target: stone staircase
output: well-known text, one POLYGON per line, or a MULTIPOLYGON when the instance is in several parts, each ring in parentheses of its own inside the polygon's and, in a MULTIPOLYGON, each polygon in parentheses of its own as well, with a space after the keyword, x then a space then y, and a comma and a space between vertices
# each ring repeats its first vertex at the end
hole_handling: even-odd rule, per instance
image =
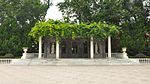
POLYGON ((52 66, 63 65, 61 66, 66 65, 72 65, 70 66, 75 65, 75 66, 82 65, 127 65, 140 64, 139 62, 133 61, 129 59, 110 59, 112 60, 106 59, 58 59, 60 60, 52 59, 21 59, 15 62, 13 62, 9 65, 50 65, 52 66))

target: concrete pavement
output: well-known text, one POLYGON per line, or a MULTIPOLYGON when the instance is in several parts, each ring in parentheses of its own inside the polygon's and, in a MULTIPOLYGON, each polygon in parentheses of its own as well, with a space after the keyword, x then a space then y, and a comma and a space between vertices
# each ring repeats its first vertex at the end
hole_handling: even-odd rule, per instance
POLYGON ((140 65, 122 66, 118 66, 114 65, 110 66, 14 66, 0 65, 0 84, 79 84, 77 83, 82 84, 149 84, 150 82, 150 65, 140 65))

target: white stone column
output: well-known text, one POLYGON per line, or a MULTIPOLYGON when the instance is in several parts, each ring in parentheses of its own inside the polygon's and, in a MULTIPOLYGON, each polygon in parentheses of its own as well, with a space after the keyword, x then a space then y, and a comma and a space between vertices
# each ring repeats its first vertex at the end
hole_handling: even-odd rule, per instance
POLYGON ((94 57, 94 50, 93 41, 93 37, 91 37, 90 44, 90 58, 93 59, 94 57))
POLYGON ((40 36, 39 39, 39 49, 38 58, 41 59, 42 57, 42 36, 40 36))
POLYGON ((56 59, 59 59, 59 42, 60 41, 56 40, 56 59))
POLYGON ((111 36, 108 36, 108 58, 111 59, 111 36))

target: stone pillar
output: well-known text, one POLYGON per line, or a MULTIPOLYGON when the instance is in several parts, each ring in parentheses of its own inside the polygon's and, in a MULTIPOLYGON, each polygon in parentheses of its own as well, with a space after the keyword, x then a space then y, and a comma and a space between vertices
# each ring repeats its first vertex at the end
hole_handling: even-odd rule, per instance
POLYGON ((111 59, 111 36, 108 36, 108 59, 111 59))
POLYGON ((59 59, 59 42, 60 41, 56 40, 56 59, 59 59))
POLYGON ((54 42, 53 44, 52 42, 51 54, 54 54, 55 48, 54 42))
POLYGON ((50 52, 51 54, 50 49, 51 49, 49 39, 46 46, 47 52, 46 51, 47 55, 47 58, 50 58, 50 52))
POLYGON ((47 58, 47 43, 48 42, 44 41, 44 58, 47 58))
POLYGON ((40 35, 39 40, 39 49, 38 58, 41 59, 42 57, 42 37, 40 35))
POLYGON ((123 49, 122 47, 123 55, 123 59, 128 59, 128 57, 126 51, 126 47, 124 47, 123 49))
POLYGON ((98 54, 98 43, 96 41, 95 46, 95 54, 98 54))
POLYGON ((90 58, 93 59, 94 57, 94 51, 93 53, 94 49, 93 42, 93 37, 91 37, 90 44, 90 58))
POLYGON ((26 47, 24 47, 23 50, 24 52, 22 57, 20 58, 23 59, 27 59, 27 52, 28 48, 26 47))

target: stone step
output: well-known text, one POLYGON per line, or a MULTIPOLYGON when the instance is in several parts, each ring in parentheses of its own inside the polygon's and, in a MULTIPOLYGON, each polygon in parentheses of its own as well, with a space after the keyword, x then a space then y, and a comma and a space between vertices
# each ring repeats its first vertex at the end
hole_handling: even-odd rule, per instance
POLYGON ((60 60, 52 59, 25 59, 23 60, 23 59, 16 62, 11 63, 11 65, 127 65, 136 64, 140 64, 136 62, 133 62, 133 61, 126 59, 128 60, 120 59, 110 59, 112 60, 106 59, 58 59, 60 60))

